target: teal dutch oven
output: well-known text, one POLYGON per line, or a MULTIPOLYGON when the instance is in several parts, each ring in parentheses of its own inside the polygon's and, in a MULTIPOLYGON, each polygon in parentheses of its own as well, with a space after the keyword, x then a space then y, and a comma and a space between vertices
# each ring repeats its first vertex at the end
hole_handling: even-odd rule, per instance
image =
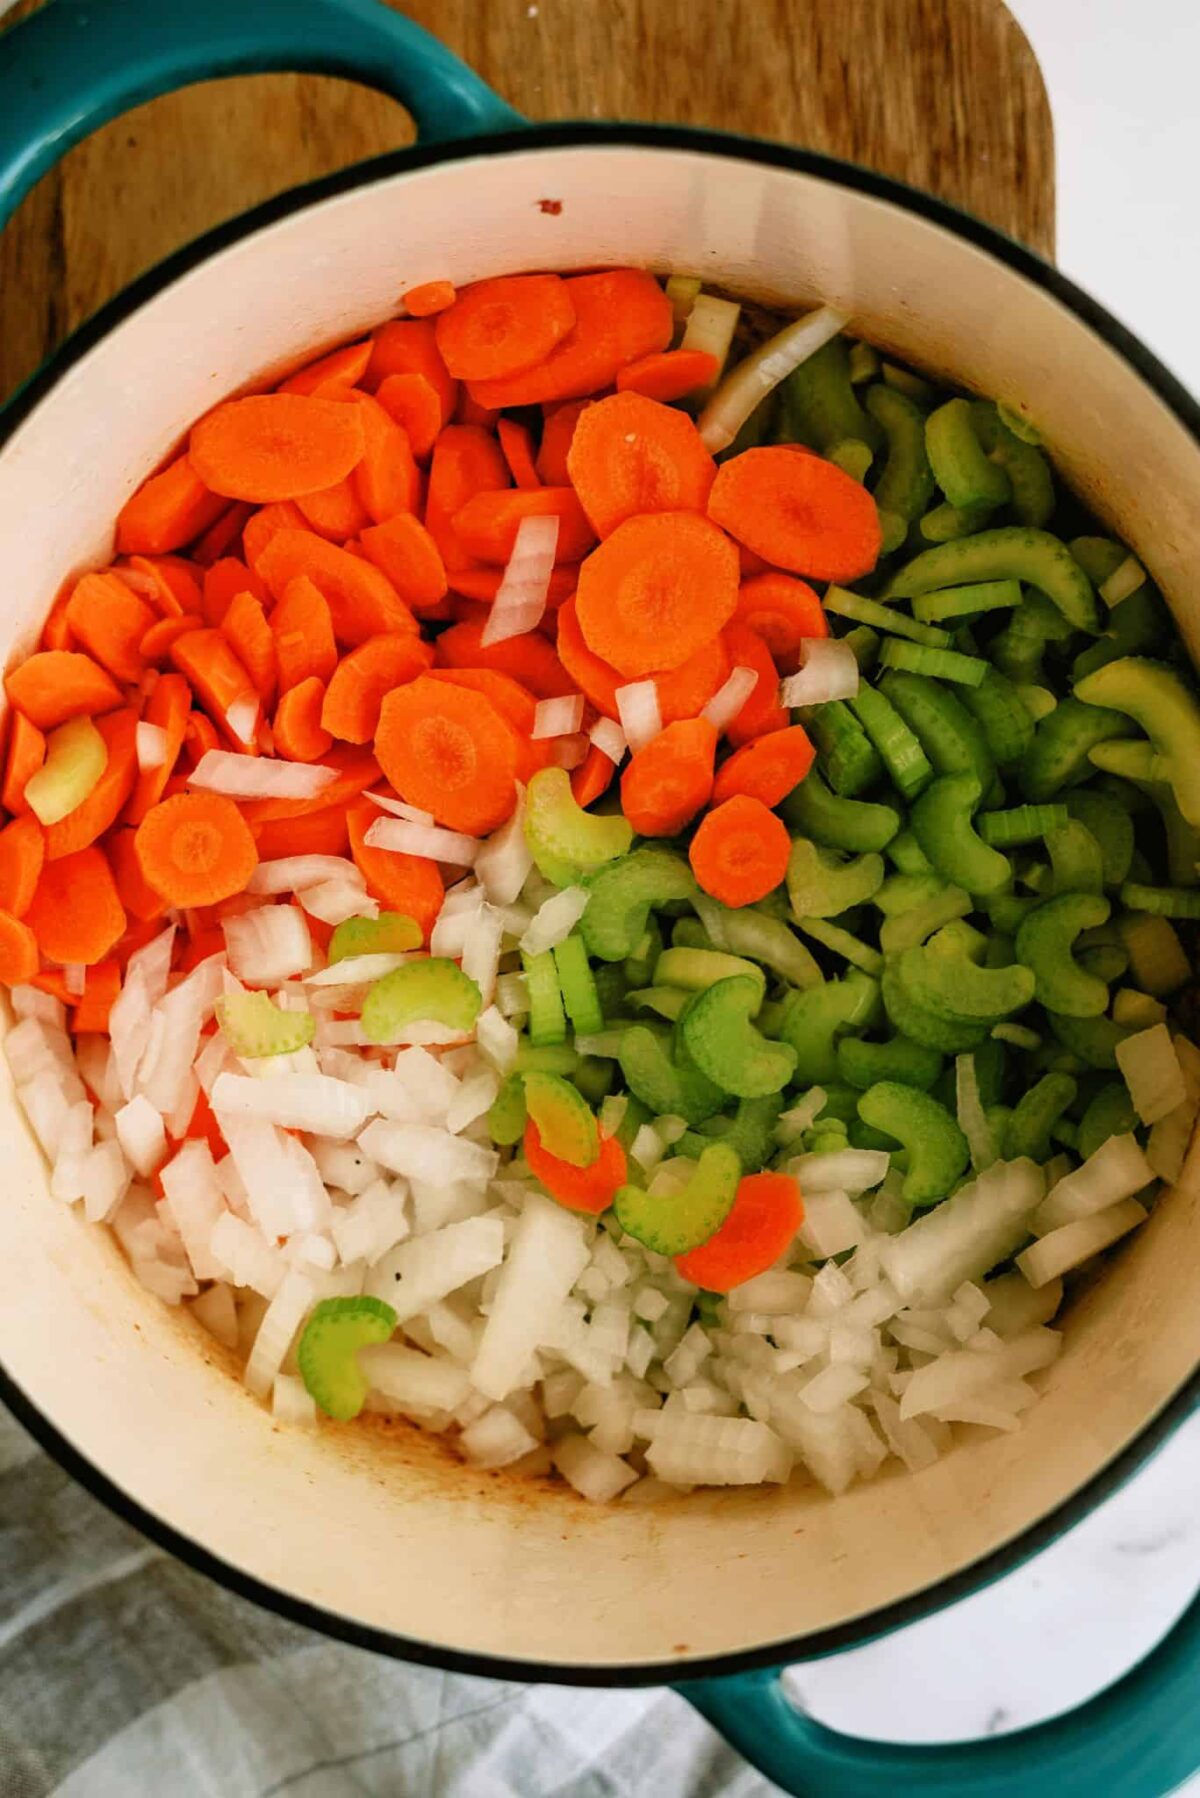
MULTIPOLYGON (((1051 1541, 1143 1461, 1195 1405, 1200 1319, 1196 1165, 1068 1314, 1066 1349, 1018 1435, 969 1439, 917 1476, 898 1471, 833 1499, 796 1481, 783 1490, 696 1492, 669 1506, 588 1507, 567 1489, 486 1477, 451 1462, 435 1440, 414 1432, 282 1431, 246 1394, 188 1319, 140 1290, 108 1238, 49 1197, 45 1168, 4 1084, 0 1120, 6 1175, 0 1218, 0 1361, 5 1399, 38 1440, 100 1498, 193 1566, 278 1612, 368 1649, 496 1677, 617 1685, 670 1682, 771 1778, 795 1794, 956 1793, 976 1798, 1159 1798, 1200 1765, 1200 1603, 1132 1674, 1075 1713, 1003 1739, 935 1748, 895 1747, 833 1733, 790 1706, 777 1668, 863 1642, 977 1589, 1051 1541)), ((742 295, 787 309, 827 300, 851 313, 858 331, 907 360, 1031 410, 1067 477, 1149 567, 1199 648, 1200 465, 1195 404, 1130 334, 1040 259, 971 218, 856 167, 744 137, 596 123, 529 127, 435 40, 372 0, 52 0, 0 50, 0 222, 69 145, 127 108, 190 81, 260 70, 317 70, 356 79, 402 99, 419 124, 418 145, 287 195, 174 256, 107 307, 12 401, 0 421, 1 657, 29 646, 64 576, 110 553, 112 521, 125 497, 208 406, 386 318, 414 283, 625 262, 710 276, 742 295)))

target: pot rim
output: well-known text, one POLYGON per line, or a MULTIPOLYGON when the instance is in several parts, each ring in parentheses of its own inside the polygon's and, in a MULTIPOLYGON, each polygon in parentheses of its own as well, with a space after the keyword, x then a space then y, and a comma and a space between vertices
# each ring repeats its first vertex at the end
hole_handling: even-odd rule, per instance
MULTIPOLYGON (((442 1647, 361 1622, 304 1600, 235 1567, 150 1511, 81 1454, 0 1364, 0 1399, 45 1452, 109 1510, 180 1561, 251 1603, 351 1646, 456 1673, 511 1681, 605 1687, 644 1687, 709 1678, 815 1659, 868 1643, 958 1602, 1014 1571, 1063 1535, 1138 1471, 1200 1403, 1200 1365, 1129 1443, 1077 1490, 1015 1537, 930 1586, 837 1626, 729 1653, 680 1662, 588 1664, 532 1661, 442 1647)), ((950 203, 883 174, 822 153, 723 132, 685 126, 584 122, 540 125, 394 151, 291 189, 209 230, 138 276, 70 335, 0 409, 0 448, 71 368, 110 331, 207 258, 274 222, 346 192, 436 165, 513 152, 600 146, 682 150, 791 170, 897 206, 966 240, 1050 295, 1126 360, 1200 446, 1200 405, 1165 364, 1103 306, 1031 248, 950 203)))

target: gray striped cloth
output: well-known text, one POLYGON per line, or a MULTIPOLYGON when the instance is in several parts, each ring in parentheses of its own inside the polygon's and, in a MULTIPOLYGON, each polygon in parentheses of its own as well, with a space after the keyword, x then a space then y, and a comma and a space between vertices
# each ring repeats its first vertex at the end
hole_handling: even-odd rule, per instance
POLYGON ((749 1770, 672 1692, 573 1689, 492 1682, 407 1665, 329 1641, 236 1598, 153 1547, 84 1492, 4 1413, 0 1414, 0 1798, 360 1798, 778 1798, 777 1789, 749 1770))

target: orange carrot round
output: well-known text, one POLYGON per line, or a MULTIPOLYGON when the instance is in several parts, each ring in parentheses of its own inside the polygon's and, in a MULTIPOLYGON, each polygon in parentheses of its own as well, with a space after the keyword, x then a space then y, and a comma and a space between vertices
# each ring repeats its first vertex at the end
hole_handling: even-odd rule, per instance
POLYGON ((272 721, 272 727, 275 753, 287 760, 309 763, 321 760, 332 746, 333 738, 322 722, 322 710, 326 695, 325 683, 316 675, 311 675, 290 687, 281 696, 272 721))
POLYGON ((332 807, 300 817, 259 824, 253 828, 260 862, 304 854, 345 855, 348 845, 347 813, 344 806, 332 807))
POLYGON ((244 667, 265 707, 269 707, 274 697, 277 679, 276 648, 272 625, 268 623, 263 604, 248 591, 237 595, 226 609, 220 629, 240 663, 244 667))
POLYGON ((25 922, 6 912, 0 911, 0 983, 8 987, 29 982, 37 974, 39 963, 38 942, 32 930, 25 922))
POLYGON ((704 511, 717 469, 690 417, 637 392, 618 393, 591 404, 575 425, 567 458, 568 471, 586 513, 602 537, 609 535, 622 521, 637 514, 657 512, 704 511))
POLYGON ((42 732, 79 715, 97 715, 121 704, 123 695, 111 676, 89 655, 75 651, 46 650, 35 653, 4 676, 4 685, 9 702, 42 732))
POLYGON ((560 523, 554 557, 558 563, 577 563, 595 543, 596 535, 572 487, 539 487, 534 490, 483 491, 473 496, 452 516, 452 528, 467 554, 489 563, 506 564, 512 554, 519 525, 527 517, 556 517, 560 523))
POLYGON ((671 305, 654 276, 641 269, 622 268, 568 278, 563 283, 575 312, 574 328, 540 361, 520 372, 488 379, 470 379, 469 390, 474 401, 486 407, 501 408, 595 394, 610 386, 621 368, 647 354, 667 348, 675 327, 671 305))
POLYGON ((322 592, 308 576, 300 575, 287 584, 271 616, 269 628, 273 638, 280 692, 284 692, 313 675, 327 682, 333 675, 338 659, 330 608, 322 592))
POLYGON ((437 864, 430 860, 405 853, 382 850, 366 844, 365 836, 371 825, 384 814, 370 800, 358 800, 350 807, 347 814, 351 852, 372 896, 387 908, 411 917, 419 924, 426 942, 442 905, 444 894, 443 882, 437 864))
POLYGON ((485 696, 424 677, 390 693, 383 701, 375 743, 376 756, 391 785, 409 803, 427 811, 447 827, 479 837, 495 829, 509 817, 515 804, 516 742, 509 724, 485 696))
POLYGON ((117 574, 96 572, 83 575, 73 589, 66 610, 66 618, 75 640, 119 682, 136 683, 146 666, 138 648, 142 638, 156 621, 156 611, 127 587, 117 574))
POLYGON ((815 592, 806 582, 778 572, 768 572, 742 580, 735 618, 753 630, 765 643, 778 669, 783 672, 796 672, 800 647, 804 640, 828 636, 828 626, 820 600, 815 592))
POLYGON ((723 1294, 772 1267, 788 1250, 804 1219, 804 1209, 798 1182, 791 1176, 773 1171, 744 1176, 738 1186, 734 1204, 721 1226, 705 1243, 675 1258, 675 1267, 684 1279, 706 1290, 723 1294))
POLYGON ((277 392, 322 397, 337 397, 347 389, 357 385, 366 372, 371 357, 372 345, 370 338, 357 343, 340 347, 304 365, 291 376, 278 384, 277 392))
MULTIPOLYGON (((719 689, 730 672, 728 656, 720 634, 705 644, 680 667, 654 674, 662 722, 667 725, 679 719, 695 717, 719 689)), ((570 678, 566 691, 581 691, 596 709, 614 720, 619 716, 615 692, 627 681, 618 671, 588 648, 579 625, 576 603, 569 599, 557 612, 557 644, 559 660, 570 678)))
POLYGON ((438 545, 425 525, 412 513, 401 513, 384 523, 364 530, 361 536, 362 547, 368 558, 389 580, 402 601, 419 616, 427 616, 437 608, 447 592, 447 574, 438 545))
MULTIPOLYGON (((500 417, 497 427, 497 439, 515 484, 520 490, 535 490, 543 485, 535 465, 532 436, 527 426, 512 418, 500 417)), ((568 485, 565 480, 560 485, 568 485)))
POLYGON ((756 799, 769 808, 777 807, 809 773, 815 754, 814 748, 802 726, 792 725, 749 741, 726 760, 717 771, 713 788, 713 798, 718 804, 739 794, 756 799))
POLYGON ((336 641, 350 648, 372 636, 407 630, 417 634, 417 622, 385 575, 370 561, 353 555, 309 531, 284 528, 271 539, 260 555, 256 565, 275 601, 281 601, 291 580, 306 574, 324 596, 329 607, 336 641))
POLYGON ((769 651, 762 639, 735 618, 725 630, 724 637, 732 666, 750 667, 757 675, 757 682, 740 710, 727 727, 726 736, 735 748, 767 733, 788 728, 791 714, 780 706, 778 673, 769 651))
POLYGON ((138 824, 152 806, 158 802, 173 772, 183 745, 190 718, 191 692, 182 674, 174 672, 161 675, 145 708, 144 720, 163 729, 167 737, 164 759, 159 767, 138 773, 125 814, 125 822, 138 824))
POLYGON ((716 379, 719 365, 716 357, 709 351, 679 348, 650 354, 628 364, 617 373, 616 382, 618 392, 630 391, 660 402, 678 401, 696 390, 710 386, 716 379))
POLYGON ((164 898, 145 881, 135 847, 135 829, 119 828, 107 838, 106 849, 120 900, 127 914, 143 923, 161 918, 169 908, 164 898))
POLYGON ((375 397, 393 420, 406 431, 413 455, 421 462, 429 456, 444 422, 441 399, 436 388, 426 375, 416 372, 388 375, 376 391, 375 397))
POLYGON ((566 1208, 591 1215, 599 1215, 611 1205, 618 1189, 627 1180, 627 1166, 625 1152, 617 1138, 600 1133, 598 1158, 586 1167, 579 1167, 554 1155, 544 1147, 535 1123, 530 1118, 526 1125, 523 1143, 524 1156, 535 1177, 552 1197, 566 1208))
POLYGON ((116 547, 119 554, 163 554, 183 546, 210 527, 226 510, 226 500, 207 487, 187 455, 183 455, 149 478, 136 491, 120 510, 116 527, 116 547))
POLYGON ((252 569, 257 572, 260 559, 269 544, 278 533, 287 530, 308 530, 307 520, 294 501, 281 501, 258 509, 252 513, 243 527, 242 542, 245 558, 252 569))
POLYGON ((758 800, 739 794, 717 806, 702 820, 688 851, 692 869, 703 890, 729 907, 755 904, 783 882, 792 845, 786 828, 780 819, 758 800))
POLYGON ((360 414, 363 432, 363 455, 352 476, 355 491, 369 521, 381 523, 399 514, 415 511, 420 497, 421 478, 406 431, 373 396, 357 392, 352 396, 360 414))
POLYGON ((728 459, 719 470, 709 498, 709 516, 747 546, 778 567, 823 580, 839 582, 855 579, 873 570, 880 553, 881 535, 878 514, 871 494, 835 464, 789 445, 754 447, 728 459))
MULTIPOLYGON (((237 806, 227 797, 204 790, 179 794, 154 806, 136 829, 135 848, 145 881, 173 905, 181 907, 210 905, 244 890, 259 860, 254 839, 237 806)), ((56 956, 47 948, 52 959, 65 960, 73 958, 56 956)))
MULTIPOLYGON (((454 590, 452 597, 472 601, 482 605, 490 604, 498 593, 503 577, 503 569, 494 565, 489 566, 482 563, 474 567, 455 570, 450 580, 454 590)), ((578 563, 566 563, 554 567, 551 572, 546 601, 548 615, 575 593, 578 576, 578 563)), ((467 616, 478 619, 480 615, 476 610, 467 616)))
POLYGON ((89 967, 84 992, 73 1006, 71 1024, 74 1034, 107 1034, 111 1008, 119 994, 121 986, 121 968, 116 960, 106 960, 89 967))
POLYGON ((171 647, 178 638, 190 632, 205 627, 205 619, 197 613, 161 618, 147 630, 139 645, 139 652, 144 662, 155 668, 161 668, 169 658, 171 647))
POLYGON ((565 485, 571 481, 568 464, 569 454, 577 424, 584 411, 597 402, 589 397, 556 404, 547 408, 543 424, 542 435, 535 466, 541 483, 548 485, 565 485))
POLYGON ((412 317, 421 318, 441 313, 454 304, 457 296, 455 287, 450 281, 442 279, 419 284, 409 289, 401 297, 407 311, 412 317))
POLYGON ((42 630, 41 647, 47 650, 69 650, 75 648, 75 640, 66 614, 73 588, 73 582, 58 594, 42 630))
POLYGON ((10 713, 10 729, 3 784, 0 790, 0 803, 9 814, 27 814, 30 809, 24 799, 24 790, 29 778, 42 766, 47 751, 44 733, 20 711, 13 709, 10 713))
POLYGON ((453 517, 476 493, 505 490, 511 485, 507 464, 495 440, 481 426, 456 424, 445 428, 437 440, 431 461, 425 511, 425 524, 437 545, 447 571, 471 565, 472 557, 459 539, 452 523, 453 517))
POLYGON ((591 745, 583 762, 571 772, 570 780, 572 796, 580 808, 585 808, 596 802, 609 788, 616 772, 616 766, 610 757, 595 745, 591 745))
POLYGON ((458 394, 458 385, 447 369, 437 345, 433 320, 406 319, 388 322, 376 333, 364 385, 374 392, 392 375, 419 374, 427 380, 438 396, 442 425, 446 424, 453 414, 458 394))
POLYGON ((254 508, 244 502, 227 503, 218 518, 189 545, 189 554, 192 561, 198 568, 205 569, 235 549, 254 508))
POLYGON ((575 327, 576 314, 568 283, 555 274, 524 274, 485 279, 461 290, 452 306, 438 317, 435 329, 438 348, 451 375, 464 380, 477 381, 503 379, 541 364, 575 327))
POLYGON ((220 404, 192 428, 188 453, 196 474, 211 491, 233 499, 263 504, 295 498, 328 487, 346 477, 363 456, 363 425, 357 409, 336 401, 291 393, 250 395, 220 404))
POLYGON ((238 592, 247 592, 265 605, 269 596, 266 586, 259 575, 245 562, 232 555, 218 559, 204 571, 202 594, 202 609, 206 623, 218 629, 229 605, 238 592))
POLYGON ((313 797, 306 799, 266 798, 244 802, 240 809, 248 825, 256 829, 262 824, 302 818, 320 811, 344 806, 380 779, 379 764, 371 753, 352 746, 335 745, 323 759, 323 764, 336 769, 336 778, 313 797))
POLYGON ((92 965, 104 959, 124 933, 126 918, 108 862, 100 848, 91 845, 61 859, 46 862, 25 920, 45 957, 55 963, 92 965))
POLYGON ((438 666, 465 668, 490 668, 509 675, 540 699, 568 695, 578 689, 549 642, 538 633, 529 633, 484 647, 481 641, 484 623, 471 621, 455 624, 439 636, 435 645, 435 661, 438 666))
POLYGON ((422 674, 432 662, 432 648, 422 640, 403 633, 372 638, 345 656, 330 677, 320 718, 323 728, 341 741, 363 744, 372 741, 378 726, 380 708, 386 694, 422 674))
POLYGON ((299 497, 295 503, 307 525, 330 542, 343 543, 371 524, 372 518, 360 499, 353 475, 317 492, 299 497))
POLYGON ((717 732, 704 717, 674 722, 632 756, 621 777, 621 809, 636 832, 644 836, 672 836, 681 831, 710 800, 717 732))
POLYGON ((129 799, 138 775, 136 748, 137 714, 130 708, 124 708, 99 719, 97 727, 107 750, 107 762, 98 782, 80 805, 45 830, 45 850, 47 861, 57 860, 93 843, 112 825, 129 799))
POLYGON ((452 669, 431 669, 429 678, 444 681, 483 694, 512 728, 517 748, 516 776, 521 782, 527 784, 533 773, 549 764, 553 756, 550 741, 533 739, 531 734, 535 720, 536 702, 528 689, 506 674, 493 669, 452 669))
POLYGON ((23 918, 32 902, 45 859, 45 838, 42 828, 34 817, 16 817, 0 831, 0 909, 16 918, 23 918))
POLYGON ((238 748, 252 752, 252 738, 243 739, 231 724, 229 715, 232 709, 249 700, 258 705, 257 692, 249 674, 219 630, 202 629, 187 633, 173 641, 170 651, 172 663, 187 679, 194 693, 213 721, 238 748))
POLYGON ((625 519, 581 566, 576 601, 579 624, 589 648, 632 681, 660 669, 678 667, 722 629, 735 610, 738 584, 737 555, 729 538, 706 518, 695 512, 664 512, 625 519))
POLYGON ((147 556, 135 555, 130 558, 129 569, 149 575, 156 583, 156 593, 148 598, 164 617, 173 614, 202 612, 202 572, 189 560, 179 555, 147 556))

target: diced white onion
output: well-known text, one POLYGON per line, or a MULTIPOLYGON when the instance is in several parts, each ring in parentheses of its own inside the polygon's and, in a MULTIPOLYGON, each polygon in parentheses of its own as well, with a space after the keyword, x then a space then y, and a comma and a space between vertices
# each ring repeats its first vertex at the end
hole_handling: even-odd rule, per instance
POLYGON ((593 725, 588 733, 590 742, 615 764, 619 765, 627 751, 628 745, 624 732, 616 721, 601 716, 593 725))
POLYGON ((1032 1286, 1039 1287, 1082 1264, 1146 1220, 1147 1212, 1135 1199, 1125 1199, 1094 1214, 1063 1226, 1042 1237, 1016 1257, 1016 1265, 1032 1286))
POLYGON ((1158 1024, 1118 1042, 1115 1052, 1118 1066, 1125 1079, 1135 1110, 1143 1123, 1152 1124, 1169 1114, 1187 1098, 1187 1087, 1171 1035, 1164 1024, 1158 1024))
POLYGON ((509 1074, 515 1063, 519 1046, 518 1032, 494 1004, 481 1012, 476 1022, 475 1037, 478 1049, 501 1075, 509 1074))
POLYGON ((545 611, 558 541, 560 522, 557 516, 536 516, 522 518, 518 525, 513 548, 483 630, 481 642, 484 647, 527 633, 536 627, 545 611))
POLYGON ((494 994, 499 965, 504 928, 504 913, 491 905, 484 905, 476 912, 468 915, 468 927, 462 947, 460 960, 462 972, 475 982, 479 988, 482 1005, 490 1005, 494 994))
POLYGON ((571 771, 583 764, 588 752, 588 739, 581 734, 556 737, 550 745, 550 754, 553 765, 571 771))
POLYGON ((720 381, 731 347, 741 312, 740 304, 701 291, 695 296, 687 317, 681 347, 690 350, 699 350, 714 356, 717 364, 714 381, 720 381))
POLYGON ((63 964, 63 976, 65 990, 71 995, 76 998, 82 997, 86 990, 87 972, 86 965, 77 963, 63 964))
POLYGON ((532 1354, 552 1334, 562 1306, 588 1259, 588 1242, 581 1219, 533 1191, 520 1215, 492 1299, 492 1307, 471 1372, 472 1383, 484 1396, 502 1401, 519 1383, 532 1354))
POLYGON ((208 750, 188 777, 189 785, 237 798, 255 798, 264 797, 305 800, 314 797, 339 777, 336 769, 317 764, 302 764, 261 756, 250 756, 219 750, 208 750))
POLYGON ((309 1427, 315 1425, 317 1418, 317 1408, 314 1400, 298 1377, 279 1373, 275 1377, 271 1390, 271 1403, 272 1413, 278 1422, 297 1427, 309 1427))
POLYGON ((139 772, 148 772, 162 767, 166 762, 168 746, 168 735, 165 729, 155 724, 139 721, 136 727, 136 754, 139 772))
MULTIPOLYGON (((738 364, 709 399, 698 420, 699 432, 707 448, 715 454, 732 443, 739 429, 759 404, 788 374, 844 329, 849 322, 848 315, 826 305, 791 323, 738 364)), ((695 303, 697 308, 703 304, 703 297, 695 303)))
POLYGON ((723 684, 703 708, 703 715, 713 726, 718 733, 722 733, 734 722, 758 684, 758 670, 739 665, 734 668, 723 684))
POLYGON ((582 694, 546 698, 537 703, 531 737, 536 740, 554 738, 575 734, 581 729, 584 711, 584 698, 582 694))
POLYGON ((551 1450, 553 1465, 580 1495, 596 1503, 609 1502, 638 1480, 638 1474, 627 1462, 598 1448, 582 1434, 569 1434, 557 1439, 551 1450))
POLYGON ((800 669, 781 683, 779 697, 781 706, 787 709, 853 698, 858 692, 860 681, 859 667, 852 648, 843 640, 809 638, 800 644, 800 669))
POLYGON ((211 1094, 212 1108, 219 1113, 262 1119, 286 1130, 297 1129, 342 1142, 353 1137, 364 1127, 369 1109, 366 1095, 360 1087, 322 1074, 290 1074, 251 1076, 222 1073, 215 1082, 211 1094))
POLYGON ((364 796, 381 809, 396 817, 418 824, 433 825, 435 820, 432 814, 391 796, 368 790, 364 796))
POLYGON ((554 894, 541 905, 520 940, 520 949, 530 955, 539 954, 555 947, 569 936, 587 908, 590 896, 586 888, 580 887, 567 887, 554 894))
POLYGON ((808 1154, 795 1158, 788 1164, 787 1171, 800 1181, 804 1194, 839 1190, 856 1195, 880 1183, 888 1172, 890 1157, 886 1151, 847 1148, 826 1154, 808 1154))
POLYGON ((265 1397, 270 1390, 298 1330, 315 1296, 313 1284, 306 1276, 291 1269, 284 1277, 265 1313, 244 1371, 244 1380, 248 1389, 260 1397, 265 1397))
POLYGON ((940 1205, 933 1208, 883 1244, 879 1253, 883 1270, 908 1304, 945 1304, 965 1281, 976 1281, 1013 1253, 1029 1234, 1028 1219, 1044 1193, 1044 1174, 1034 1161, 1025 1158, 998 1163, 940 1205))
POLYGON ((981 1172, 996 1161, 998 1153, 993 1131, 987 1119, 980 1094, 974 1054, 959 1054, 955 1060, 957 1121, 968 1143, 972 1165, 977 1172, 981 1172))
POLYGON ((1136 591, 1147 579, 1145 570, 1134 556, 1128 555, 1098 588, 1100 597, 1108 607, 1112 608, 1136 591))
POLYGON ((655 738, 663 729, 656 683, 650 679, 627 684, 617 689, 615 696, 622 730, 630 749, 635 753, 655 738))
POLYGON ((750 1484, 786 1480, 791 1468, 791 1456, 781 1438, 767 1425, 754 1419, 697 1415, 686 1412, 661 1416, 646 1454, 647 1463, 658 1477, 675 1483, 725 1485, 750 1484))
POLYGON ((382 818, 371 824, 365 835, 365 842, 370 847, 467 867, 472 866, 481 847, 477 838, 432 825, 417 824, 407 820, 382 818))
POLYGON ((414 958, 411 953, 381 951, 346 957, 304 977, 306 986, 319 988, 360 986, 377 980, 401 967, 414 958))
POLYGON ((855 1247, 869 1235, 869 1227, 845 1190, 834 1189, 816 1191, 806 1184, 804 1190, 804 1216, 799 1235, 801 1243, 818 1258, 832 1257, 855 1247))
POLYGON ((225 711, 225 719, 230 732, 237 740, 246 743, 253 741, 258 724, 259 714, 259 700, 253 693, 247 692, 234 701, 225 711))
POLYGON ((469 1381, 465 1369, 444 1357, 427 1355, 399 1342, 390 1342, 360 1350, 359 1365, 374 1389, 402 1411, 409 1410, 417 1413, 455 1410, 469 1394, 469 1381))
POLYGON ((332 855, 312 854, 283 858, 259 863, 250 878, 246 891, 261 895, 276 895, 296 892, 328 880, 348 880, 361 887, 365 884, 362 875, 355 863, 347 858, 332 855))
POLYGON ((118 1143, 138 1175, 147 1180, 158 1170, 167 1152, 167 1142, 162 1117, 142 1094, 138 1094, 116 1112, 114 1120, 118 1143))
POLYGON ((367 1281, 367 1291, 386 1300, 394 1309, 401 1324, 502 1263, 505 1245, 503 1223, 496 1217, 474 1216, 404 1241, 382 1259, 367 1281))
POLYGON ((312 942, 304 913, 297 905, 268 905, 224 919, 222 925, 230 967, 239 979, 256 986, 273 986, 309 970, 313 960, 312 942))
POLYGON ((1154 1179, 1154 1171, 1131 1132, 1110 1137, 1076 1169, 1057 1182, 1030 1220, 1032 1231, 1040 1237, 1133 1196, 1154 1179))
POLYGON ((501 906, 512 904, 518 897, 533 865, 532 854, 524 836, 524 790, 519 786, 517 803, 508 821, 479 847, 475 861, 476 877, 491 903, 501 906))
POLYGON ((362 885, 341 877, 320 882, 296 891, 296 898, 305 913, 333 926, 355 917, 378 918, 380 908, 378 902, 367 894, 362 885))

